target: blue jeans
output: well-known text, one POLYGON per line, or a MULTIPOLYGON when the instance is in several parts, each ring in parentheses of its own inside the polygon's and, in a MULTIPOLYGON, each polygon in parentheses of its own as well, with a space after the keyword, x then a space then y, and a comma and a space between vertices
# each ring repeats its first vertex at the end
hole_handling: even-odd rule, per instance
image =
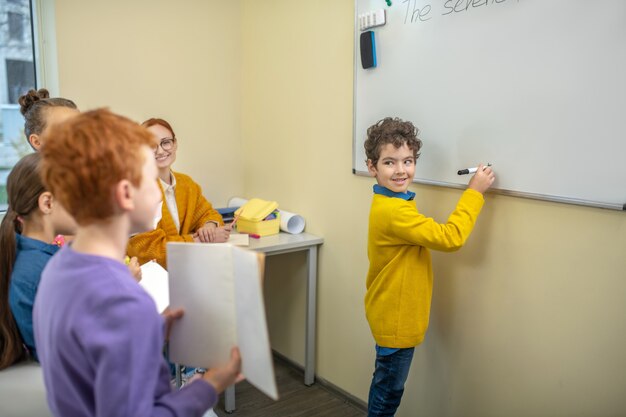
POLYGON ((376 357, 375 368, 370 388, 368 402, 368 417, 381 416, 394 416, 396 411, 400 404, 404 390, 404 386, 409 372, 415 348, 407 348, 405 349, 400 349, 396 352, 389 355, 381 355, 377 353, 376 357))

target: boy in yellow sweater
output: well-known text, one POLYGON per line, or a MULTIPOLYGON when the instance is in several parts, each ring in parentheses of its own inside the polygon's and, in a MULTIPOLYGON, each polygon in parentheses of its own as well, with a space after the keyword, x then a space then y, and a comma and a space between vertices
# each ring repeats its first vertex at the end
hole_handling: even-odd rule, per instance
POLYGON ((365 306, 367 319, 376 343, 376 362, 368 400, 368 416, 393 416, 400 404, 413 355, 414 348, 423 341, 428 326, 432 292, 433 274, 429 249, 444 251, 454 251, 463 246, 473 228, 484 202, 483 194, 493 183, 495 176, 491 169, 480 165, 454 210, 445 224, 439 224, 419 212, 413 201, 415 194, 407 190, 415 174, 415 165, 422 143, 417 137, 418 132, 412 123, 395 118, 384 118, 368 129, 365 148, 369 173, 377 179, 370 211, 368 241, 368 256, 370 263, 366 284, 365 306))

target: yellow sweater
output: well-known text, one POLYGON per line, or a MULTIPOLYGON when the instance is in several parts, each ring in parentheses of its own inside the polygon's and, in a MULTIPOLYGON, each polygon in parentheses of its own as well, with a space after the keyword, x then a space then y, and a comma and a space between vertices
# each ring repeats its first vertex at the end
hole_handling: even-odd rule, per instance
POLYGON ((428 326, 432 294, 433 278, 430 250, 453 251, 462 247, 473 228, 484 202, 483 195, 474 190, 468 189, 462 195, 455 210, 450 216, 445 224, 439 224, 419 213, 413 201, 407 201, 400 198, 375 194, 372 202, 369 221, 368 254, 370 265, 366 282, 365 306, 367 319, 376 342, 379 346, 393 348, 410 348, 422 343, 428 326))
POLYGON ((166 242, 172 241, 181 242, 193 242, 193 233, 209 221, 214 221, 223 226, 222 217, 203 196, 201 187, 185 174, 171 172, 176 177, 175 197, 180 221, 180 229, 178 231, 165 202, 165 197, 161 188, 163 196, 162 217, 155 230, 138 234, 130 238, 127 249, 128 256, 136 256, 141 264, 154 259, 166 269, 166 242))

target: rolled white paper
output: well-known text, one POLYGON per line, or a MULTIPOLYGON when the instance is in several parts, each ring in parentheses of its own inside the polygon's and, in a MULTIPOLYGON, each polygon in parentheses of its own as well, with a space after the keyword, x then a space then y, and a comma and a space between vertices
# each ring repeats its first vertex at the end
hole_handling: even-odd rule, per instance
MULTIPOLYGON (((305 227, 305 221, 303 217, 297 214, 285 211, 279 209, 280 215, 280 229, 285 232, 292 234, 297 234, 302 233, 305 227)), ((232 197, 228 203, 228 207, 239 207, 244 205, 249 200, 239 197, 232 197)))
POLYGON ((303 232, 305 226, 305 222, 302 216, 289 212, 283 210, 279 210, 280 214, 280 229, 291 234, 298 234, 303 232))

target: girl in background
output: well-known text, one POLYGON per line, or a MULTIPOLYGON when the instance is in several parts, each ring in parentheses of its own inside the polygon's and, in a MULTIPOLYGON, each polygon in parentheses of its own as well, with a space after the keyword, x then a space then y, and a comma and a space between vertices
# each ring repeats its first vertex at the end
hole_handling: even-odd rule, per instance
POLYGON ((63 98, 50 98, 48 90, 43 88, 36 91, 32 89, 25 94, 19 97, 20 111, 25 119, 24 131, 27 141, 35 151, 39 150, 42 144, 41 138, 41 134, 49 124, 60 122, 78 113, 79 112, 75 103, 71 100, 63 98))
POLYGON ((0 370, 29 356, 37 359, 33 330, 32 310, 42 271, 59 246, 51 243, 57 234, 73 234, 77 228, 73 219, 44 186, 40 177, 40 153, 33 153, 22 158, 14 167, 7 179, 8 209, 0 226, 0 370))

